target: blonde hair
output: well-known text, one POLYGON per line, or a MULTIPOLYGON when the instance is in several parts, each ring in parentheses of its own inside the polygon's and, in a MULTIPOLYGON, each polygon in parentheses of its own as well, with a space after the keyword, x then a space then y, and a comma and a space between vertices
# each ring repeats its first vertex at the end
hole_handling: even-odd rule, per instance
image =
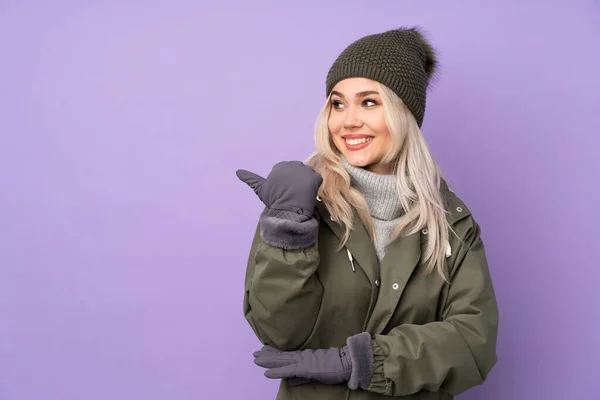
MULTIPOLYGON (((389 88, 377 82, 382 97, 385 119, 392 138, 390 147, 382 159, 382 163, 390 164, 396 177, 398 196, 404 212, 393 232, 391 241, 401 235, 410 235, 422 229, 427 229, 428 240, 421 260, 426 266, 427 274, 435 270, 446 281, 445 260, 450 228, 440 187, 442 177, 440 169, 431 154, 415 119, 400 98, 389 88)), ((354 209, 368 230, 371 240, 375 241, 375 233, 370 213, 366 201, 359 191, 351 186, 350 176, 343 166, 340 153, 333 143, 328 127, 328 120, 331 107, 330 97, 328 97, 316 120, 314 135, 316 151, 305 161, 323 176, 323 182, 319 190, 319 195, 331 215, 346 228, 341 247, 345 245, 353 228, 354 209)))

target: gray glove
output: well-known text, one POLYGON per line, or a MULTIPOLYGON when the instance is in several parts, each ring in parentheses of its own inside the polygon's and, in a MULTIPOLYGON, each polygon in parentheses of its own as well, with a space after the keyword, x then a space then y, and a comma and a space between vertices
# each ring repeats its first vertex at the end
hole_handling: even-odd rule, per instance
POLYGON ((370 382, 373 370, 373 357, 371 345, 371 336, 367 333, 361 333, 348 338, 346 346, 339 348, 334 347, 326 349, 311 349, 282 352, 270 346, 265 346, 254 354, 256 364, 267 369, 264 376, 274 379, 288 378, 292 387, 310 381, 316 381, 326 384, 339 384, 347 382, 350 389, 367 388, 370 382))
POLYGON ((289 352, 281 352, 270 346, 266 346, 261 350, 254 353, 255 359, 255 363, 260 366, 268 369, 265 373, 266 377, 274 379, 298 377, 312 380, 316 380, 326 384, 338 384, 346 382, 350 379, 352 369, 352 365, 347 346, 340 348, 295 351, 289 352))
POLYGON ((283 211, 289 211, 308 216, 312 216, 315 208, 317 192, 322 182, 322 177, 311 167, 299 161, 283 161, 275 165, 266 179, 252 172, 242 169, 235 171, 238 178, 250 186, 266 207, 272 210, 283 211))

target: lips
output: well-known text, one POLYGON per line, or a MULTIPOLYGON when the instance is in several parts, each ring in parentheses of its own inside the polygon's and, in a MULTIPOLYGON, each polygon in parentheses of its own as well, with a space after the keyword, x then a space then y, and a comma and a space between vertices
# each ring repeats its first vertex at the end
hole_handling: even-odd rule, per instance
POLYGON ((373 139, 373 136, 360 134, 353 134, 351 135, 344 135, 343 137, 346 147, 350 151, 356 151, 361 150, 369 146, 373 139))

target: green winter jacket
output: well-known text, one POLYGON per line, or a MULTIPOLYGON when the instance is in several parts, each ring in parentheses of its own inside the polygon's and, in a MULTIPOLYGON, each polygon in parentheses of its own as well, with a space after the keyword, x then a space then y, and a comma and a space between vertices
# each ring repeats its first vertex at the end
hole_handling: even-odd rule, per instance
POLYGON ((252 329, 261 342, 283 350, 313 349, 345 346, 348 337, 364 331, 371 334, 374 359, 374 372, 368 389, 351 390, 345 385, 327 385, 316 382, 298 386, 290 386, 285 379, 281 381, 277 400, 340 400, 344 399, 367 400, 394 397, 406 399, 448 400, 472 387, 482 383, 497 361, 496 346, 498 323, 498 309, 479 227, 466 206, 453 192, 445 191, 450 223, 456 235, 450 237, 451 256, 447 257, 449 283, 443 281, 437 273, 425 274, 419 261, 427 236, 426 230, 394 240, 390 245, 379 267, 375 249, 357 214, 355 226, 346 247, 338 251, 343 232, 342 226, 333 221, 323 203, 316 204, 319 233, 316 245, 300 250, 282 250, 263 242, 258 227, 251 246, 245 281, 244 314, 252 329))

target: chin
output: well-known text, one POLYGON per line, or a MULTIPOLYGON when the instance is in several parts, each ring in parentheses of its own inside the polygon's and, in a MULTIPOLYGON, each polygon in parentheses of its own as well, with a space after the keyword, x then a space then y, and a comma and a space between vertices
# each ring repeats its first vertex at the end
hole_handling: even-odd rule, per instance
POLYGON ((369 157, 362 156, 357 154, 356 155, 352 154, 345 155, 345 156, 349 164, 356 167, 363 167, 363 168, 368 166, 372 163, 369 157))

